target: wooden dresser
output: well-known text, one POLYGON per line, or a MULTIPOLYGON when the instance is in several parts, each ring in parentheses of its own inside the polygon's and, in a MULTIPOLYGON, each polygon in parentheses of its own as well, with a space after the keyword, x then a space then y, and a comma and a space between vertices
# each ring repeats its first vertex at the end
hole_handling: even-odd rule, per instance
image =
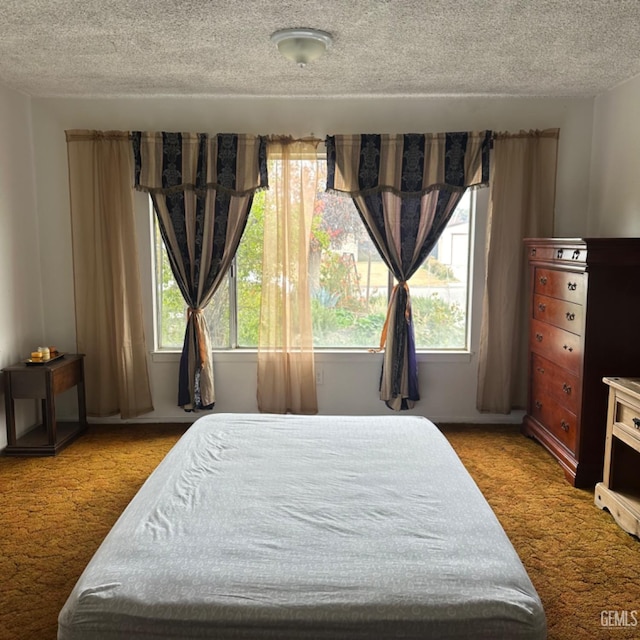
POLYGON ((569 482, 578 487, 592 487, 603 478, 608 389, 602 378, 606 376, 640 377, 640 238, 609 238, 555 239, 525 239, 530 275, 529 378, 527 412, 523 421, 522 432, 536 439, 559 461, 569 482))

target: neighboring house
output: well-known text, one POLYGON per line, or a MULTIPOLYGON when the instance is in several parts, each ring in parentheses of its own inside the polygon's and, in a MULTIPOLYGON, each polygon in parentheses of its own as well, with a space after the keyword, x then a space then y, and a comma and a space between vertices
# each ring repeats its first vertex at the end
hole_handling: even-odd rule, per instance
POLYGON ((438 261, 452 269, 456 278, 461 279, 466 279, 468 237, 470 229, 469 220, 469 209, 459 206, 454 213, 452 218, 440 237, 433 254, 438 260, 438 261))

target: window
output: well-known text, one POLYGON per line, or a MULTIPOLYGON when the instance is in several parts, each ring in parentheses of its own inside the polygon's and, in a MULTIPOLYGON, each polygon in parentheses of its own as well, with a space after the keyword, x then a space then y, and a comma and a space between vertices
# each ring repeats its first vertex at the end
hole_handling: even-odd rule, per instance
MULTIPOLYGON (((351 199, 322 192, 318 196, 312 227, 309 260, 309 274, 315 348, 377 348, 386 315, 388 296, 393 285, 386 267, 378 255, 351 199)), ((468 348, 469 284, 471 237, 474 203, 473 195, 468 189, 432 253, 409 281, 417 349, 426 350, 463 350, 468 348)), ((205 311, 214 349, 253 348, 257 347, 260 305, 264 195, 259 193, 255 197, 244 234, 231 272, 205 311)), ((156 342, 158 350, 178 350, 182 348, 186 319, 186 306, 172 275, 154 216, 156 304, 156 342)))

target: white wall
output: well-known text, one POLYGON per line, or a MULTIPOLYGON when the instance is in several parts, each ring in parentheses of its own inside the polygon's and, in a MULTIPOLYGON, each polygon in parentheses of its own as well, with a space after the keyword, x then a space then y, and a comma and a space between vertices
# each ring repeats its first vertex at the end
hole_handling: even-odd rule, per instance
MULTIPOLYGON (((29 354, 32 350, 43 342, 43 305, 40 261, 41 249, 38 231, 30 104, 28 97, 0 86, 0 369, 15 363, 29 354)), ((19 435, 35 421, 35 401, 16 401, 16 421, 19 435)), ((0 449, 6 445, 4 394, 0 391, 0 449)))
POLYGON ((616 237, 640 236, 640 110, 640 75, 618 86, 597 98, 595 102, 588 227, 588 235, 616 237))
MULTIPOLYGON (((323 137, 326 133, 373 132, 426 132, 483 129, 511 131, 557 127, 561 128, 557 193, 556 235, 579 236, 586 232, 593 107, 592 99, 436 98, 414 98, 324 99, 167 97, 150 99, 37 99, 32 104, 39 222, 42 247, 42 285, 47 338, 66 350, 74 350, 73 288, 66 159, 65 128, 116 129, 180 130, 218 132, 277 133, 323 137)), ((477 358, 475 353, 479 331, 484 229, 480 229, 476 241, 478 248, 475 267, 476 296, 471 355, 424 355, 420 357, 421 400, 414 411, 440 421, 519 421, 521 414, 498 416, 479 414, 475 408, 477 358)), ((380 356, 363 353, 319 353, 317 359, 324 372, 324 384, 318 388, 321 413, 374 414, 389 412, 377 396, 380 356)), ((217 411, 256 411, 255 390, 255 354, 223 353, 215 356, 217 411)), ((144 417, 150 420, 193 420, 176 406, 177 358, 163 354, 149 357, 155 412, 144 417)), ((145 230, 146 202, 142 196, 137 199, 141 265, 144 279, 149 279, 149 245, 145 230)), ((151 287, 146 287, 145 307, 151 308, 151 287)), ((148 318, 147 341, 152 344, 152 325, 148 318)))

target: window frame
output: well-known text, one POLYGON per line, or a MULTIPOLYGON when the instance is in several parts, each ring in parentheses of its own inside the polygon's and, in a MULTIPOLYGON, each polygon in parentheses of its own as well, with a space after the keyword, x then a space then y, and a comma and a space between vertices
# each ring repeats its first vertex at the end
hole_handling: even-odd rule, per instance
MULTIPOLYGON (((464 347, 440 348, 415 348, 420 361, 425 356, 443 358, 448 361, 447 356, 460 356, 470 359, 473 354, 474 335, 473 337, 474 319, 478 324, 475 312, 481 308, 481 301, 476 298, 477 287, 482 284, 474 279, 481 259, 484 263, 484 252, 478 252, 476 242, 480 223, 484 237, 488 204, 488 197, 478 199, 478 194, 489 190, 470 189, 469 234, 469 244, 467 264, 467 277, 465 343, 464 347), (479 200, 485 201, 479 208, 479 200)), ((160 347, 160 316, 158 308, 158 295, 156 242, 157 226, 156 217, 149 197, 146 219, 148 226, 149 254, 151 302, 150 306, 153 343, 153 361, 171 361, 175 355, 181 353, 181 347, 160 347)), ((257 348, 252 346, 239 346, 237 336, 237 292, 236 263, 235 256, 228 274, 230 314, 229 347, 213 347, 212 351, 217 354, 218 359, 221 354, 257 353, 257 348)), ((369 353, 377 348, 375 344, 370 347, 342 346, 314 346, 314 352, 318 354, 348 354, 369 353)), ((391 294, 394 280, 393 275, 389 272, 388 281, 387 300, 391 294)))

